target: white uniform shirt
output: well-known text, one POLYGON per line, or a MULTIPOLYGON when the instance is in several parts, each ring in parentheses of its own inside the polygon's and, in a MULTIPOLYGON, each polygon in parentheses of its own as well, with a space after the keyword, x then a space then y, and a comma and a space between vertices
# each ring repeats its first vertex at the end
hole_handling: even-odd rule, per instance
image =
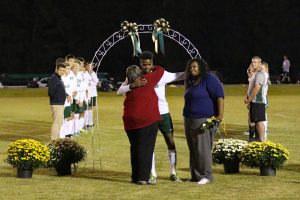
POLYGON ((84 77, 82 72, 78 72, 77 75, 74 75, 74 78, 76 82, 76 88, 77 94, 75 98, 77 100, 80 102, 83 102, 85 99, 85 91, 86 85, 85 87, 84 77))
POLYGON ((264 71, 265 79, 265 86, 264 84, 265 87, 264 92, 263 96, 264 94, 266 101, 267 106, 268 104, 268 100, 267 96, 268 92, 269 78, 269 74, 265 72, 264 71))
MULTIPOLYGON (((65 90, 68 96, 72 96, 71 90, 71 86, 70 75, 66 75, 68 76, 62 76, 61 78, 64 84, 65 88, 65 90)), ((65 107, 70 106, 70 103, 66 98, 65 103, 64 105, 65 107)))
POLYGON ((97 84, 99 81, 99 80, 95 72, 94 71, 91 73, 86 72, 86 76, 85 76, 88 80, 88 98, 95 97, 97 96, 97 84))

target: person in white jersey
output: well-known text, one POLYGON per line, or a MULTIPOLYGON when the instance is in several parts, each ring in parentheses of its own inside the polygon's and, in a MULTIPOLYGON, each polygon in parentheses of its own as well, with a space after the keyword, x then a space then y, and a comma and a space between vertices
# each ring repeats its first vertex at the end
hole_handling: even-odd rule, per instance
MULTIPOLYGON (((262 62, 261 67, 261 71, 264 73, 265 77, 265 87, 263 96, 264 94, 266 101, 266 109, 267 109, 269 105, 268 99, 268 95, 269 79, 269 67, 268 63, 264 62, 262 62)), ((265 129, 265 137, 267 141, 268 131, 268 129, 267 112, 265 113, 266 117, 266 120, 264 121, 263 122, 265 129)))
MULTIPOLYGON (((159 112, 161 116, 161 120, 159 124, 159 129, 163 135, 168 148, 168 155, 170 162, 171 173, 170 174, 170 180, 172 181, 181 182, 181 180, 178 176, 176 172, 176 167, 177 157, 176 148, 173 135, 174 133, 172 119, 169 110, 168 103, 165 96, 165 87, 167 83, 173 82, 177 80, 183 80, 185 77, 184 72, 172 73, 165 71, 162 77, 156 86, 155 91, 158 97, 159 112)), ((151 73, 151 72, 155 66, 153 64, 153 54, 149 51, 145 51, 139 56, 140 61, 140 65, 143 73, 151 73)), ((124 94, 132 89, 136 87, 141 87, 146 84, 146 81, 142 79, 128 85, 126 80, 120 87, 117 92, 117 95, 124 94)), ((155 168, 155 155, 153 154, 151 174, 150 182, 157 182, 157 176, 155 168)))
POLYGON ((61 78, 64 84, 67 95, 67 98, 64 105, 64 120, 60 130, 60 138, 63 138, 67 136, 72 134, 72 124, 73 126, 71 119, 71 104, 73 103, 72 94, 72 86, 70 76, 70 71, 71 67, 70 65, 66 63, 65 73, 64 74, 61 78))
POLYGON ((85 76, 88 80, 88 109, 86 112, 86 124, 87 128, 92 127, 94 126, 93 117, 93 110, 95 107, 97 103, 97 85, 99 81, 99 80, 96 73, 93 70, 93 63, 89 62, 85 62, 85 67, 86 69, 85 76))

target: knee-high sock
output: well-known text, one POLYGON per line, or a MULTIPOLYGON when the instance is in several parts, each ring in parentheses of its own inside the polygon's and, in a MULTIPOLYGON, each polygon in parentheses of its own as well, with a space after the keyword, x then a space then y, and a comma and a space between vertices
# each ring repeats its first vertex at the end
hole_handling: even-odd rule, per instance
POLYGON ((60 138, 64 138, 66 134, 66 129, 67 131, 66 127, 67 129, 66 125, 67 127, 66 123, 66 119, 64 119, 62 125, 60 129, 60 135, 59 133, 60 137, 60 138))
POLYGON ((88 115, 88 125, 91 125, 89 126, 93 125, 93 110, 88 110, 89 114, 88 115))
POLYGON ((153 152, 152 162, 151 175, 155 177, 157 177, 155 166, 155 155, 153 152))
POLYGON ((90 125, 89 124, 89 114, 88 110, 86 110, 84 116, 84 126, 90 125))
POLYGON ((67 120, 66 125, 67 123, 67 128, 66 135, 72 135, 73 133, 73 127, 74 123, 73 120, 69 119, 71 120, 67 120))
POLYGON ((84 126, 84 117, 80 117, 82 118, 79 118, 79 130, 81 130, 84 126))
POLYGON ((71 130, 70 128, 70 133, 72 136, 75 132, 75 126, 74 117, 72 117, 74 118, 69 121, 70 122, 70 126, 71 130))
POLYGON ((268 126, 268 121, 263 121, 263 122, 265 129, 265 137, 267 140, 268 133, 267 124, 268 126))
POLYGON ((255 133, 255 126, 250 126, 249 124, 249 139, 252 139, 254 137, 255 133))
POLYGON ((79 122, 79 114, 74 114, 74 132, 77 133, 80 131, 80 128, 79 125, 80 127, 79 122))
POLYGON ((171 174, 176 174, 176 150, 168 150, 168 154, 170 162, 171 172, 171 174))

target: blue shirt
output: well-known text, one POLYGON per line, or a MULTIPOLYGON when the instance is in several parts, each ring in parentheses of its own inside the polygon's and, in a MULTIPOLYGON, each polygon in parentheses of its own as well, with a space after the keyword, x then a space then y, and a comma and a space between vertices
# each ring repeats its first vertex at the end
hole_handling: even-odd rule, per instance
POLYGON ((185 102, 183 112, 184 117, 196 119, 203 118, 209 118, 213 116, 217 116, 218 114, 217 100, 220 96, 224 98, 224 91, 222 86, 219 80, 213 75, 209 73, 204 77, 203 77, 200 83, 196 85, 192 85, 190 88, 188 88, 184 96, 185 100, 185 102))

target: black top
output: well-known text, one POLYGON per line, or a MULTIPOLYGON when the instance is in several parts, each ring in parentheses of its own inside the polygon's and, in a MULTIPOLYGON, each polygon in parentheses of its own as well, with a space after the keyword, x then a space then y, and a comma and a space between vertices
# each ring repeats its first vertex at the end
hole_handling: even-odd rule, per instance
POLYGON ((50 98, 50 105, 64 105, 66 98, 66 93, 64 84, 61 78, 58 74, 54 73, 51 77, 49 81, 48 88, 48 95, 50 98))

